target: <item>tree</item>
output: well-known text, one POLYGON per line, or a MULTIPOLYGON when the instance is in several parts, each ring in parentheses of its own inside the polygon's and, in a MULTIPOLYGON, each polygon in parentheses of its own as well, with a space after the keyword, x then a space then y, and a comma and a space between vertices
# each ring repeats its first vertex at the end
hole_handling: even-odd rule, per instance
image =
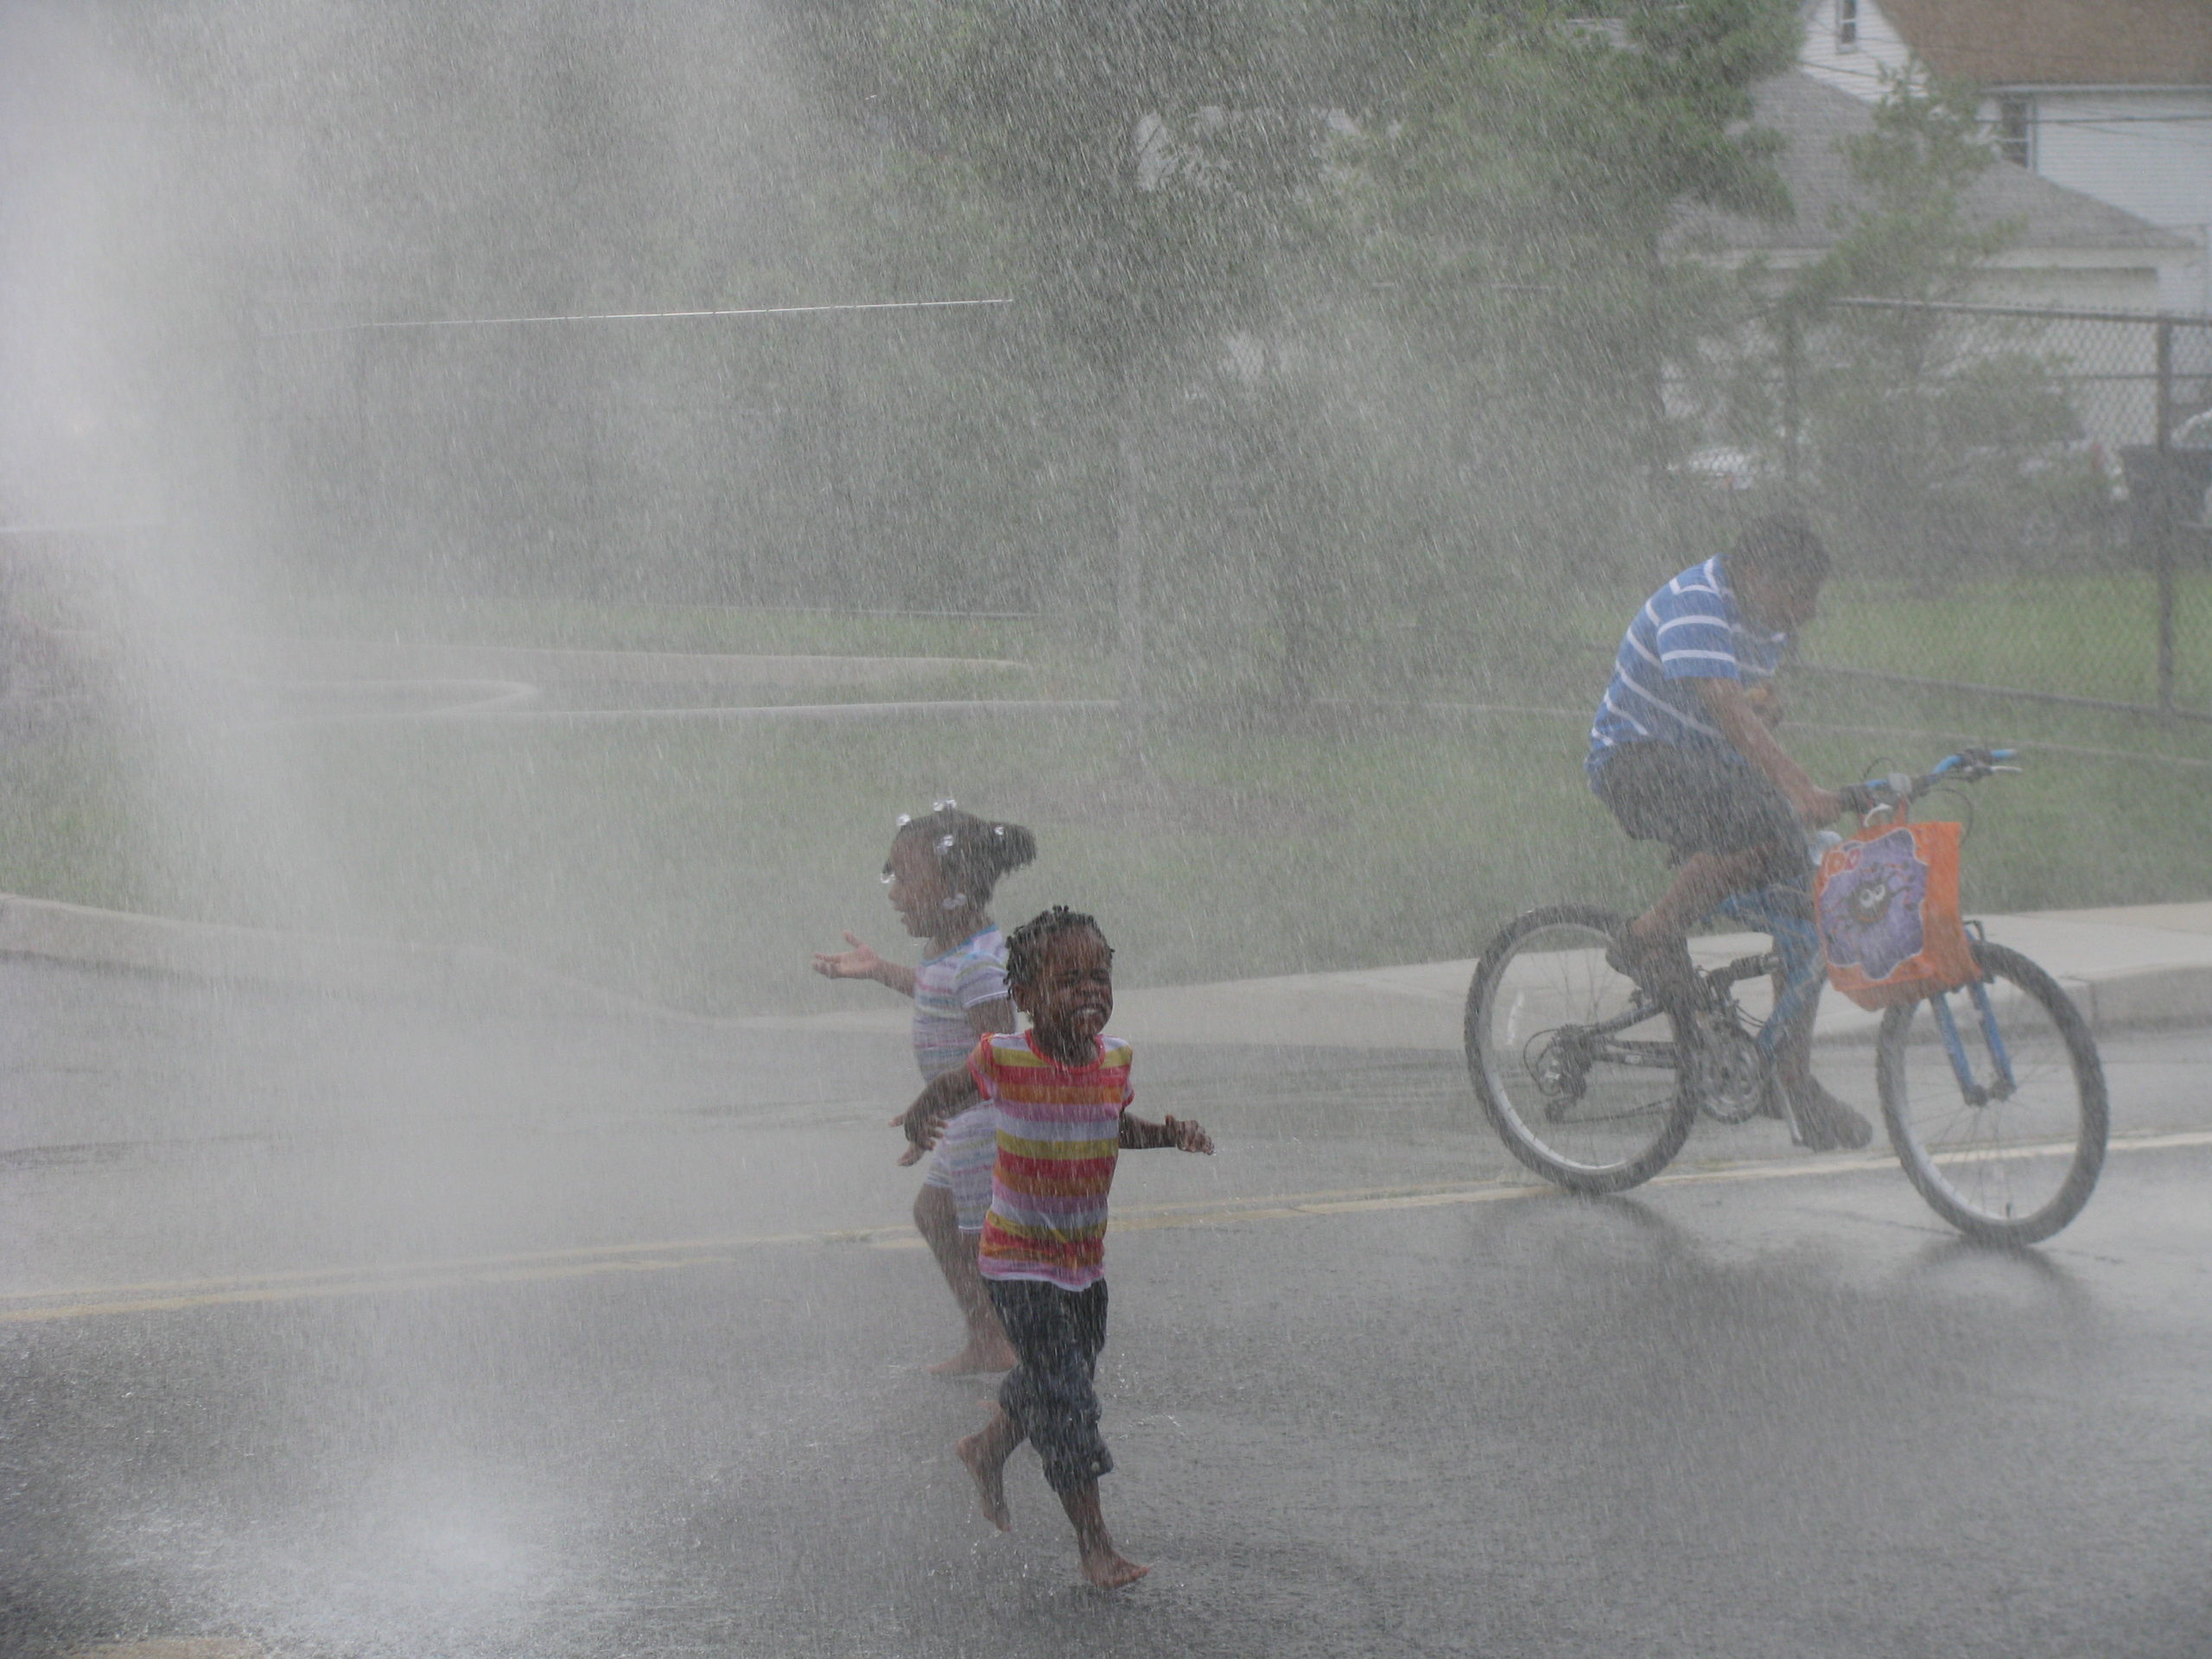
POLYGON ((1998 160, 1977 116, 1977 96, 1970 86, 1937 78, 1915 66, 1900 73, 1885 73, 1884 96, 1872 108, 1873 130, 1842 142, 1851 178, 1862 192, 1862 201, 1844 211, 1838 240, 1825 256, 1800 273, 1786 296, 1789 308, 1808 317, 1840 297, 1885 297, 1927 302, 1962 300, 1988 261, 2018 242, 2022 227, 2016 220, 1979 220, 1969 213, 1966 193, 1998 160))
POLYGON ((1970 191, 1999 161, 1979 119, 1975 91, 1914 67, 1889 79, 1869 133, 1844 142, 1847 159, 1862 200, 1844 214, 1834 248, 1790 283, 1778 316, 1793 339, 1802 420, 1815 464, 1814 486, 1859 558, 1927 571, 1998 551, 2016 558, 2024 542, 2088 528, 2104 491, 2091 466, 2051 467, 2050 458, 2080 428, 2037 332, 2021 321, 1974 316, 1940 308, 1968 298, 1990 261, 2019 242, 2021 224, 1975 213, 1970 191), (1893 308, 1838 306, 1851 298, 1899 301, 1893 308))
POLYGON ((1440 397, 1433 476, 1480 507, 1436 513, 1479 550, 1480 577, 1463 584, 1462 609, 1496 603, 1515 578, 1554 585, 1568 571, 1585 577, 1606 547, 1639 549, 1652 535, 1649 483, 1672 448, 1660 393, 1665 366, 1734 322, 1729 283, 1698 265, 1662 258, 1662 238, 1683 204, 1695 202, 1770 217, 1787 212, 1787 194, 1770 162, 1777 139, 1748 125, 1753 84, 1792 62, 1800 35, 1796 8, 1782 0, 1692 0, 1682 5, 1631 5, 1606 23, 1571 19, 1558 7, 1506 1, 1471 10, 1439 41, 1375 129, 1347 188, 1373 270, 1440 397))
POLYGON ((1147 446, 1165 421, 1169 393, 1205 343, 1265 323, 1270 307, 1268 262, 1299 236, 1324 116, 1298 85, 1295 25, 1318 22, 1318 13, 1259 0, 1125 0, 1119 4, 1085 0, 853 0, 816 18, 812 35, 837 81, 906 152, 885 184, 938 196, 983 193, 995 228, 989 257, 1010 279, 1055 359, 1089 386, 1088 404, 1110 413, 1092 435, 1109 444, 1122 688, 1133 754, 1142 750, 1147 446))
POLYGON ((1592 28, 1529 0, 837 0, 806 26, 849 108, 889 139, 886 202, 946 201, 960 241, 893 206, 918 262, 939 272, 970 257, 1005 277, 1050 342, 1038 359, 1086 383, 1113 503, 1126 702, 1141 704, 1144 553, 1157 438, 1191 406, 1217 410, 1228 434, 1209 448, 1249 474, 1222 494, 1267 524, 1284 691, 1314 689, 1359 579, 1465 570, 1471 541, 1505 564, 1548 560, 1590 539, 1592 501, 1615 514, 1653 462, 1658 365, 1712 307, 1700 282, 1659 259, 1659 233, 1685 198, 1776 212, 1782 203, 1762 137, 1740 131, 1751 81, 1789 60, 1798 28, 1791 0, 1706 0, 1629 5, 1612 29, 1592 28), (1223 369, 1232 337, 1259 371, 1223 369))

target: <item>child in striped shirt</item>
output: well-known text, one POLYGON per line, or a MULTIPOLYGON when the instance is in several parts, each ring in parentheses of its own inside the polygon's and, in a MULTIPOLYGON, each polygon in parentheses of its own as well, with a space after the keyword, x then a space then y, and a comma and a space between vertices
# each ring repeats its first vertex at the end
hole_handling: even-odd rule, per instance
MULTIPOLYGON (((963 1070, 979 1034, 1009 1030, 1016 1024, 1003 977, 1006 941, 987 912, 998 879, 1035 859, 1035 838, 1021 825, 983 820, 944 799, 925 817, 901 817, 882 873, 890 902, 912 936, 926 941, 929 955, 912 969, 887 961, 849 931, 845 952, 816 954, 814 969, 830 978, 870 978, 913 999, 912 1049, 924 1081, 963 1070)), ((1015 1362, 976 1267, 977 1248, 989 1198, 995 1120, 987 1104, 963 1115, 946 1127, 913 1208, 915 1224, 931 1249, 967 1324, 968 1339, 959 1352, 927 1368, 939 1376, 1006 1370, 1015 1362)), ((918 1161, 919 1147, 902 1161, 918 1161)))
POLYGON ((1111 951, 1093 918, 1058 906, 1018 929, 1008 941, 1006 979, 1015 1005, 1032 1020, 1027 1033, 986 1035, 975 1047, 964 1072, 948 1072, 927 1086, 898 1123, 918 1147, 930 1144, 945 1119, 982 1100, 997 1108, 997 1147, 978 1266, 1019 1363, 1003 1381, 989 1423, 957 1447, 976 1483, 983 1514, 1002 1530, 1011 1529, 1002 1480, 1005 1461, 1025 1438, 1033 1443, 1076 1532, 1084 1578, 1103 1589, 1130 1585, 1149 1570, 1119 1554, 1102 1518, 1097 1480, 1114 1465, 1099 1431, 1095 1374, 1106 1330, 1107 1294, 1103 1262, 1109 1193, 1120 1148, 1168 1147, 1211 1154, 1213 1143, 1200 1125, 1169 1116, 1154 1124, 1129 1114, 1131 1046, 1103 1033, 1112 1011, 1111 951))

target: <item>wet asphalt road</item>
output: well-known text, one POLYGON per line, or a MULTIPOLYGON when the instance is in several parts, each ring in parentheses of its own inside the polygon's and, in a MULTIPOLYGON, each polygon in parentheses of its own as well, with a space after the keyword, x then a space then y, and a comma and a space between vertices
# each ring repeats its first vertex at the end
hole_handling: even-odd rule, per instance
MULTIPOLYGON (((1117 1182, 1104 1426, 1119 1462, 1105 1499, 1121 1543, 1154 1573, 1115 1597, 1077 1587, 1067 1532, 1028 1454, 1016 1455, 1012 1537, 978 1518, 948 1445, 978 1421, 986 1388, 919 1372, 955 1337, 948 1299, 901 1225, 914 1184, 882 1122, 910 1086, 897 1044, 696 1027, 483 1020, 1 964, 0 1156, 0 1652, 57 1655, 144 1638, 229 1637, 268 1656, 1052 1655, 2198 1655, 2212 1649, 2212 1169, 2204 1033, 2134 1036, 2107 1044, 2120 1146, 2085 1216, 2038 1253, 1999 1255, 1959 1244, 1881 1160, 1791 1158, 1770 1126, 1697 1132, 1675 1178, 1596 1205, 1515 1187, 1449 1057, 1138 1048, 1143 1108, 1196 1112, 1224 1143, 1217 1159, 1133 1154, 1117 1182)), ((1863 1051, 1827 1062, 1843 1093, 1867 1096, 1863 1051)))

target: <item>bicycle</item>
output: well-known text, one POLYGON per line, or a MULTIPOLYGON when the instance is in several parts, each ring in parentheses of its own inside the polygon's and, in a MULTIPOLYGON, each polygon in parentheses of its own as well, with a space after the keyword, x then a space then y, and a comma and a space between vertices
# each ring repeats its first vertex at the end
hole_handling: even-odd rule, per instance
MULTIPOLYGON (((1671 1013, 1607 958, 1627 918, 1600 908, 1566 904, 1529 911, 1501 931, 1483 951, 1469 992, 1464 1033, 1471 1077, 1490 1123, 1521 1163, 1566 1190, 1591 1196, 1622 1192, 1652 1179, 1678 1154, 1699 1115, 1734 1126, 1764 1113, 1797 1126, 1775 1075, 1774 1055, 1795 997, 1816 993, 1824 965, 1814 935, 1808 971, 1802 944, 1812 926, 1801 891, 1775 887, 1730 898, 1716 911, 1777 938, 1778 949, 1696 972, 1696 1001, 1671 1013), (1738 1003, 1737 985, 1777 974, 1791 955, 1793 975, 1764 1021, 1738 1003)), ((1969 1238, 2017 1246, 2047 1239, 2075 1218, 2095 1187, 2106 1148, 2109 1115, 2101 1059, 2086 1023, 2069 997, 2040 967, 1967 925, 1978 977, 1960 989, 1885 1009, 1876 1043, 1877 1083, 1885 1129, 1907 1176, 1930 1207, 1969 1238)), ((1973 750, 1947 757, 1925 775, 1855 785, 1840 792, 1859 817, 1897 813, 1933 789, 2018 771, 2010 750, 1973 750)))

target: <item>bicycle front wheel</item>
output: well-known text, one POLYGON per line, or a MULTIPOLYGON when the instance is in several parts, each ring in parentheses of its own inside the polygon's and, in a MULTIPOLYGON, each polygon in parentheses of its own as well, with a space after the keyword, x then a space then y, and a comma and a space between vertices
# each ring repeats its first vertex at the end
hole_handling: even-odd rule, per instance
POLYGON ((2018 952, 1979 942, 1974 954, 1983 976, 1980 985, 1887 1010, 1878 1045, 1878 1082, 1888 1134, 1909 1178, 1930 1206, 1969 1238, 2018 1246, 2044 1240, 2068 1224, 2086 1204, 2101 1173, 2109 1127, 2106 1087, 2095 1044, 2074 1003, 2049 976, 2018 952))
POLYGON ((1507 1147, 1527 1166, 1567 1190, 1589 1195, 1618 1192, 1648 1180, 1678 1153, 1695 1117, 1695 1098, 1681 1083, 1682 1046, 1672 1019, 1605 958, 1623 919, 1602 910, 1564 905, 1529 912, 1503 931, 1484 950, 1471 987, 1465 1021, 1465 1042, 1471 1077, 1486 1115, 1507 1147))

